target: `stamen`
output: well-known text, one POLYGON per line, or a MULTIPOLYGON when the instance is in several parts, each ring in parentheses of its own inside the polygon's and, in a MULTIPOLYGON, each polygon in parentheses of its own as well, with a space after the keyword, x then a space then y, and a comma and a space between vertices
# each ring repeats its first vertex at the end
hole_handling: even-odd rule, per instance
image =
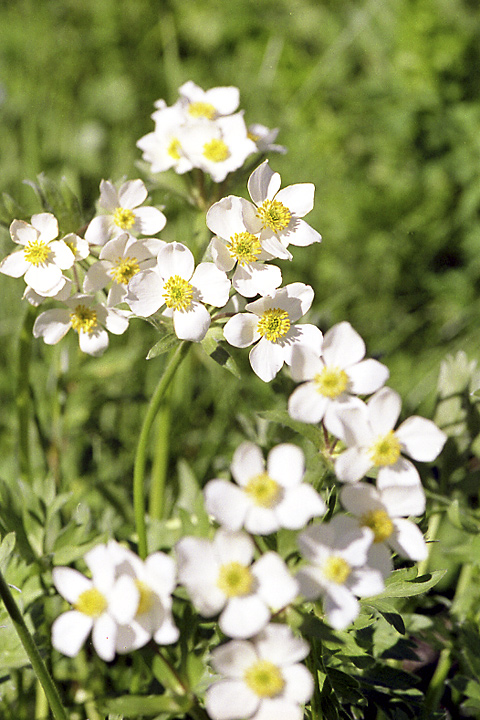
POLYGON ((176 310, 185 310, 191 305, 193 294, 193 286, 184 279, 177 275, 170 277, 164 285, 162 294, 165 300, 167 307, 176 310))
POLYGON ((114 280, 117 284, 122 284, 126 285, 135 274, 139 272, 140 268, 137 259, 134 257, 119 257, 116 261, 110 272, 114 280))
POLYGON ((144 614, 150 610, 153 604, 153 596, 154 594, 150 587, 141 581, 137 579, 135 580, 135 584, 140 594, 139 602, 137 610, 136 615, 144 614))
POLYGON ((373 510, 366 513, 361 517, 361 525, 368 527, 374 532, 374 543, 379 543, 388 539, 392 534, 394 530, 394 526, 390 517, 386 511, 379 509, 373 510))
POLYGON ((401 453, 401 444, 392 430, 384 436, 379 437, 369 450, 369 455, 374 465, 378 467, 392 465, 398 461, 401 453))
POLYGON ((282 675, 280 668, 273 663, 267 660, 257 660, 244 672, 244 681, 253 692, 258 696, 264 698, 271 698, 281 693, 285 685, 285 681, 282 675))
POLYGON ((326 561, 323 567, 323 575, 329 580, 338 584, 342 584, 346 582, 351 572, 351 568, 348 562, 343 558, 332 554, 326 561))
POLYGON ((214 138, 210 141, 204 144, 203 150, 203 154, 206 159, 215 162, 222 162, 226 160, 230 157, 230 152, 228 147, 223 140, 214 138))
POLYGON ((217 581, 217 586, 224 592, 227 597, 232 597, 245 596, 251 591, 254 579, 254 577, 248 567, 236 561, 232 561, 221 566, 217 581))
POLYGON ((80 303, 71 314, 70 312, 70 320, 73 329, 78 332, 84 332, 90 334, 92 333, 97 325, 97 314, 95 310, 80 303))
POLYGON ((46 262, 49 256, 51 251, 47 243, 39 239, 35 239, 27 244, 24 249, 24 259, 28 262, 35 266, 38 266, 46 262))
POLYGON ((196 101, 189 104, 188 111, 191 116, 195 118, 203 117, 209 120, 213 120, 217 112, 215 107, 209 103, 200 101, 196 101))
POLYGON ((257 330, 261 336, 272 342, 275 342, 286 335, 290 328, 290 322, 288 312, 278 308, 274 308, 264 311, 257 324, 257 330))
POLYGON ((257 216, 261 221, 264 228, 269 228, 275 232, 278 232, 284 230, 290 222, 292 215, 289 209, 280 202, 275 200, 265 200, 262 205, 258 209, 257 216))
POLYGON ((281 488, 278 483, 274 480, 265 472, 264 472, 252 477, 245 486, 245 490, 250 496, 252 498, 256 505, 267 508, 273 507, 281 495, 281 488))
POLYGON ((341 395, 347 388, 349 381, 348 375, 342 370, 338 368, 334 368, 324 367, 321 372, 315 375, 314 380, 315 386, 318 393, 326 397, 333 399, 341 395))
POLYGON ((174 160, 179 160, 181 157, 180 150, 181 146, 179 141, 177 138, 173 138, 170 143, 168 147, 167 152, 174 160))
POLYGON ((85 615, 95 618, 99 617, 107 608, 107 602, 103 594, 97 588, 91 588, 86 590, 80 594, 74 606, 75 609, 85 615))
POLYGON ((259 239, 254 235, 248 232, 243 232, 241 233, 235 233, 227 244, 227 248, 231 256, 237 260, 240 265, 245 265, 256 261, 258 256, 261 252, 261 245, 259 239))
POLYGON ((117 207, 114 212, 113 217, 114 223, 119 227, 125 230, 129 230, 133 226, 135 222, 135 215, 133 211, 127 208, 117 207))

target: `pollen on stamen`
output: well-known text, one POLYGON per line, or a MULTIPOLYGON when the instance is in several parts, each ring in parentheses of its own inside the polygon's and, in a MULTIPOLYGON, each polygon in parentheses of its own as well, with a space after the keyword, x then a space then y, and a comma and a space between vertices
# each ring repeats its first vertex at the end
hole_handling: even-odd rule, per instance
POLYGON ((140 268, 137 259, 134 257, 119 257, 116 261, 110 272, 114 280, 117 284, 122 284, 126 285, 135 274, 139 272, 140 268))
POLYGON ((226 246, 230 255, 238 261, 239 265, 245 265, 257 261, 262 249, 259 239, 254 235, 248 232, 243 232, 241 233, 235 233, 230 239, 226 246))
POLYGON ((274 480, 265 472, 263 472, 250 478, 245 487, 246 493, 251 497, 255 504, 261 507, 270 508, 274 506, 281 496, 281 488, 278 483, 274 480))
POLYGON ((175 160, 180 160, 181 156, 180 151, 181 146, 179 141, 177 138, 173 138, 170 143, 167 150, 168 155, 169 155, 175 160))
POLYGON ((261 336, 266 338, 269 342, 276 342, 285 336, 288 332, 290 328, 290 321, 288 312, 279 308, 272 308, 264 311, 257 324, 257 330, 261 336))
POLYGON ((154 594, 150 587, 149 587, 143 582, 137 579, 135 582, 135 584, 140 594, 138 606, 136 615, 140 615, 149 611, 153 604, 153 596, 154 594))
POLYGON ((236 561, 232 561, 221 566, 217 581, 217 586, 224 592, 227 597, 237 597, 249 594, 253 586, 254 578, 249 568, 236 561))
POLYGON ((168 308, 184 311, 191 305, 193 294, 193 287, 189 282, 177 275, 171 277, 165 282, 162 295, 168 308))
POLYGON ((268 228, 275 232, 279 232, 285 229, 290 222, 292 215, 289 209, 280 202, 275 200, 265 200, 261 206, 257 209, 257 216, 261 221, 264 228, 268 228))
POLYGON ((46 262, 49 256, 51 251, 47 243, 39 239, 29 242, 24 249, 24 259, 28 262, 35 266, 38 266, 46 262))
POLYGON ((285 686, 285 681, 279 667, 268 660, 260 659, 247 668, 244 674, 244 680, 248 687, 259 697, 270 698, 274 697, 282 692, 285 686))
POLYGON ((375 466, 379 467, 393 465, 398 461, 401 453, 401 444, 392 430, 389 433, 377 439, 375 443, 369 448, 369 455, 375 466))
POLYGON ((373 510, 366 513, 361 517, 361 525, 370 528, 374 534, 374 543, 378 543, 383 542, 391 536, 394 530, 394 526, 390 517, 386 511, 381 509, 373 510))
POLYGON ((74 606, 75 609, 85 615, 95 618, 100 616, 107 608, 107 602, 103 594, 97 588, 89 588, 80 594, 74 606))
POLYGON ((188 111, 191 116, 195 118, 203 117, 209 120, 213 120, 217 112, 215 107, 211 104, 206 102, 201 101, 197 101, 189 104, 188 111))
POLYGON ((347 389, 349 380, 348 376, 345 371, 338 368, 324 367, 321 372, 315 375, 314 380, 316 390, 320 394, 331 399, 334 399, 338 397, 347 389))
POLYGON ((84 332, 88 334, 92 333, 98 324, 97 319, 97 314, 95 310, 87 306, 81 304, 76 306, 74 310, 70 315, 70 319, 72 328, 79 333, 84 332))
POLYGON ((323 567, 323 573, 327 579, 338 584, 342 584, 346 582, 351 572, 351 568, 348 562, 340 556, 332 555, 326 559, 326 561, 323 567))
POLYGON ((132 228, 135 222, 135 215, 133 211, 127 208, 117 207, 114 212, 113 217, 114 223, 119 227, 125 230, 128 230, 132 228))
POLYGON ((230 157, 230 152, 228 147, 223 140, 214 138, 204 144, 203 150, 203 154, 206 159, 215 162, 223 162, 230 157))

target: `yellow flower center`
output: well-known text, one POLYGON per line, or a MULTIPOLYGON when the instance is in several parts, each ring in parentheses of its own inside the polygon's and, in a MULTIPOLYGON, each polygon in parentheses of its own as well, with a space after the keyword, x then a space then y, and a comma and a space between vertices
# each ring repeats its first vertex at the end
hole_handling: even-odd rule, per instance
POLYGON ((336 398, 344 392, 347 388, 349 380, 348 375, 342 370, 338 368, 334 368, 324 367, 321 372, 315 375, 314 381, 317 392, 322 395, 331 399, 336 398))
POLYGON ((209 103, 200 101, 190 103, 188 108, 188 112, 192 117, 197 118, 203 117, 211 121, 215 116, 217 111, 213 105, 209 103))
POLYGON ((177 138, 173 138, 170 143, 168 147, 167 152, 174 160, 179 160, 181 157, 180 150, 181 146, 179 141, 177 138))
POLYGON ((392 430, 384 436, 379 437, 369 449, 369 455, 375 466, 386 466, 395 464, 399 459, 401 452, 401 446, 399 441, 392 430))
POLYGON ((275 232, 278 232, 284 230, 290 222, 292 215, 289 209, 284 206, 281 202, 274 200, 265 200, 262 205, 258 208, 257 216, 261 221, 264 228, 269 228, 275 232))
POLYGON ((250 478, 245 488, 246 492, 253 500, 256 505, 267 508, 271 508, 276 502, 278 500, 281 493, 281 488, 278 483, 274 480, 265 472, 263 472, 250 478))
POLYGON ((116 261, 110 272, 114 280, 118 284, 127 284, 134 275, 139 272, 140 268, 137 259, 133 257, 119 257, 116 261))
POLYGON ((262 698, 271 698, 281 693, 285 685, 285 681, 282 675, 280 668, 273 663, 267 660, 257 660, 244 672, 244 681, 253 692, 258 696, 262 698))
POLYGON ((185 310, 191 305, 193 294, 193 286, 184 279, 177 275, 174 275, 168 279, 163 288, 163 297, 168 308, 172 308, 175 310, 185 310))
POLYGON ((23 250, 25 260, 35 266, 41 265, 47 261, 51 251, 47 243, 39 239, 37 239, 28 243, 23 250))
POLYGON ((259 135, 254 133, 249 130, 247 133, 248 140, 249 139, 256 143, 259 139, 260 137, 259 135))
POLYGON ((261 336, 266 338, 268 341, 275 342, 285 336, 290 328, 290 322, 288 312, 278 308, 274 308, 270 309, 267 309, 262 315, 257 324, 257 330, 261 336))
POLYGON ((136 615, 140 615, 149 611, 153 604, 153 599, 154 593, 146 584, 141 581, 137 579, 135 582, 135 584, 140 594, 139 602, 136 615))
POLYGON ((75 609, 85 615, 95 618, 99 617, 107 608, 107 601, 103 594, 97 588, 91 588, 86 590, 80 594, 74 606, 75 609))
POLYGON ((346 582, 351 572, 351 568, 348 562, 343 558, 332 554, 326 561, 323 567, 323 575, 329 580, 338 584, 342 584, 346 582))
POLYGON ((221 566, 217 581, 217 586, 224 592, 227 597, 234 597, 247 595, 251 591, 254 580, 254 577, 249 568, 236 561, 232 561, 221 566))
POLYGON ((256 261, 258 256, 261 252, 261 245, 259 239, 254 235, 248 232, 243 232, 241 233, 235 233, 227 244, 227 248, 231 256, 237 260, 240 265, 245 265, 256 261))
POLYGON ((228 147, 223 140, 215 138, 204 144, 203 153, 204 157, 208 160, 215 162, 222 162, 226 160, 230 157, 230 152, 228 147))
POLYGON ((114 212, 113 217, 114 223, 119 227, 125 230, 129 230, 133 226, 135 222, 135 215, 133 211, 127 208, 117 207, 114 212))
POLYGON ((79 303, 71 314, 70 312, 70 319, 72 327, 75 331, 91 334, 97 325, 97 314, 95 310, 79 303))
POLYGON ((374 532, 374 543, 379 543, 388 539, 392 534, 394 530, 394 526, 390 517, 386 511, 379 509, 373 510, 366 513, 361 517, 361 525, 368 527, 374 532))

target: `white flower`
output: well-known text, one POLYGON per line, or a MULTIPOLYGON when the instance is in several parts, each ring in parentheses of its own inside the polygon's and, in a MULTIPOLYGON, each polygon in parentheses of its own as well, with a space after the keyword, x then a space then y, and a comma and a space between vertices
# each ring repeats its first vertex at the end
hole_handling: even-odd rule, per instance
POLYGON ((284 146, 275 144, 274 142, 278 134, 279 128, 271 129, 261 124, 256 123, 248 126, 248 133, 250 138, 255 142, 258 152, 264 153, 271 152, 276 152, 284 155, 288 149, 284 146))
POLYGON ((90 244, 102 245, 113 237, 117 236, 127 231, 132 234, 153 235, 162 230, 166 223, 165 215, 155 207, 139 207, 146 200, 148 193, 143 181, 138 179, 123 183, 118 191, 110 181, 102 180, 100 184, 100 193, 99 206, 106 211, 106 214, 94 217, 86 230, 85 238, 90 244))
POLYGON ((211 617, 220 613, 219 622, 220 629, 228 636, 236 638, 248 638, 259 632, 268 623, 272 611, 278 611, 293 601, 297 594, 298 588, 297 582, 290 574, 283 560, 275 552, 268 552, 253 564, 254 546, 252 539, 243 532, 232 533, 219 528, 212 542, 202 538, 186 537, 179 541, 176 546, 179 582, 185 586, 197 610, 206 617, 211 617))
POLYGON ((243 527, 249 532, 255 534, 268 534, 276 531, 281 527, 297 530, 305 526, 311 518, 325 513, 326 507, 322 499, 310 485, 302 482, 304 471, 304 455, 299 447, 289 444, 282 444, 273 448, 268 455, 267 469, 260 448, 253 443, 245 442, 238 447, 234 454, 231 468, 232 474, 238 485, 219 479, 208 482, 204 489, 206 509, 222 526, 232 531, 237 531, 243 527))
POLYGON ((113 285, 108 293, 107 305, 111 307, 117 305, 124 300, 127 293, 127 286, 132 277, 140 271, 153 267, 157 264, 157 256, 160 250, 166 243, 158 239, 153 238, 138 240, 128 233, 123 233, 109 241, 100 249, 99 260, 90 267, 85 277, 83 288, 85 293, 93 293, 104 288, 113 281, 113 285))
MULTIPOLYGON (((115 564, 112 559, 111 554, 105 545, 100 545, 86 554, 85 561, 92 574, 92 579, 89 579, 76 570, 66 567, 56 567, 53 571, 53 582, 58 592, 73 606, 73 610, 68 611, 59 616, 52 625, 52 644, 55 649, 70 657, 76 656, 91 631, 92 641, 97 654, 105 661, 112 661, 115 654, 117 623, 109 611, 110 602, 115 586, 115 564)), ((123 602, 124 611, 128 613, 132 612, 132 600, 126 596, 123 602)))
POLYGON ((257 232, 261 232, 261 239, 263 248, 275 256, 291 259, 291 253, 286 249, 290 243, 297 246, 305 246, 321 241, 321 235, 307 224, 302 218, 313 209, 315 186, 311 183, 304 183, 292 185, 281 189, 281 178, 279 174, 272 171, 266 159, 251 175, 248 181, 248 189, 255 208, 257 219, 257 232))
POLYGON ((391 548, 401 556, 416 561, 424 560, 427 556, 427 547, 423 536, 417 525, 405 518, 411 515, 422 515, 425 509, 425 496, 422 486, 417 483, 413 484, 404 484, 399 482, 380 491, 367 483, 360 482, 343 487, 340 496, 341 501, 346 510, 356 516, 360 525, 370 527, 374 534, 374 546, 380 546, 385 545, 391 548))
POLYGON ((74 233, 70 233, 62 238, 63 240, 74 254, 76 262, 87 258, 90 253, 90 247, 88 241, 74 233))
POLYGON ((237 264, 232 280, 233 288, 244 297, 253 297, 258 294, 266 295, 275 291, 281 283, 282 279, 281 271, 278 267, 265 264, 261 261, 272 259, 272 255, 263 249, 259 235, 254 232, 258 224, 252 204, 242 198, 234 196, 228 196, 211 206, 207 213, 206 220, 207 226, 217 236, 212 239, 211 248, 212 257, 217 267, 227 273, 237 264))
POLYGON ((412 463, 402 456, 403 452, 418 461, 429 462, 434 460, 441 451, 446 440, 446 436, 432 421, 416 416, 409 417, 394 432, 394 427, 400 414, 401 406, 400 396, 390 388, 386 387, 376 392, 366 404, 359 401, 355 408, 347 409, 341 415, 342 432, 341 439, 348 448, 337 457, 335 464, 335 473, 341 482, 357 482, 372 468, 378 468, 377 487, 381 490, 399 483, 420 483, 418 472, 412 463))
POLYGON ((241 167, 248 156, 256 151, 255 143, 248 138, 246 126, 241 112, 224 117, 220 117, 214 121, 190 123, 183 127, 180 139, 182 151, 194 166, 209 174, 214 182, 218 183, 223 181, 229 173, 241 167))
POLYGON ((348 322, 341 322, 325 333, 320 356, 313 353, 306 348, 298 347, 292 354, 291 372, 295 382, 305 382, 294 391, 289 400, 288 411, 291 417, 302 422, 317 423, 323 419, 327 429, 335 435, 339 434, 337 418, 343 407, 348 406, 351 395, 365 395, 375 392, 385 383, 389 376, 388 368, 374 359, 364 360, 365 350, 364 341, 348 322))
POLYGON ((101 356, 108 346, 108 331, 114 334, 123 334, 128 326, 128 319, 125 312, 106 307, 102 304, 96 302, 92 296, 81 294, 77 294, 65 301, 67 308, 59 308, 47 310, 38 316, 33 327, 34 338, 43 337, 45 343, 51 345, 55 344, 61 340, 71 327, 78 332, 80 349, 85 353, 95 356, 101 356))
POLYGON ((270 624, 252 640, 234 640, 213 649, 211 662, 214 670, 223 677, 211 685, 207 690, 205 699, 207 712, 213 720, 303 720, 303 706, 311 697, 314 689, 313 679, 306 667, 299 662, 305 658, 309 651, 309 646, 303 638, 295 637, 288 626, 277 624, 270 624))
POLYGON ((136 144, 143 152, 142 158, 151 164, 152 173, 162 172, 172 168, 178 173, 182 174, 192 169, 192 164, 183 152, 180 140, 181 130, 186 121, 184 109, 178 104, 167 108, 164 102, 152 116, 155 122, 155 130, 140 138, 136 144))
POLYGON ((42 213, 31 216, 31 224, 15 219, 10 226, 10 233, 13 241, 24 248, 5 257, 0 265, 0 272, 15 278, 23 276, 28 286, 39 295, 43 297, 53 297, 64 288, 65 280, 62 271, 73 266, 75 259, 74 253, 63 240, 54 240, 58 235, 58 224, 56 219, 51 213, 42 213))
POLYGON ((314 298, 314 293, 311 287, 302 283, 292 283, 267 296, 246 305, 247 313, 241 313, 234 316, 224 325, 224 337, 233 346, 243 348, 256 343, 249 355, 252 370, 265 382, 271 381, 282 367, 284 363, 291 365, 293 348, 297 345, 306 345, 319 355, 323 337, 320 330, 311 324, 295 325, 294 323, 308 311, 314 298))
POLYGON ((373 563, 369 563, 369 550, 374 537, 373 531, 368 527, 359 527, 355 519, 337 514, 329 523, 311 525, 299 535, 298 542, 302 554, 309 563, 301 568, 297 574, 301 594, 308 599, 323 597, 324 609, 329 623, 336 629, 344 629, 358 616, 359 604, 356 596, 361 597, 374 595, 383 591, 384 587, 382 568, 375 567, 373 563))
POLYGON ((200 263, 195 270, 193 254, 184 244, 173 242, 168 244, 159 252, 157 268, 139 272, 130 281, 126 300, 135 314, 147 318, 165 304, 173 316, 173 323, 176 334, 181 339, 199 342, 203 339, 210 325, 211 317, 203 302, 222 308, 228 301, 230 282, 225 274, 212 263, 200 263))
POLYGON ((192 81, 188 81, 179 87, 179 104, 187 115, 192 119, 199 119, 214 120, 221 116, 231 115, 238 108, 240 97, 238 88, 231 86, 219 86, 205 91, 192 81))
POLYGON ((116 634, 116 652, 125 653, 144 646, 152 637, 159 644, 170 644, 176 642, 179 636, 179 632, 173 621, 171 596, 176 584, 176 567, 172 558, 161 552, 156 552, 150 555, 143 562, 134 552, 111 540, 107 546, 115 565, 115 585, 110 602, 110 612, 118 624, 116 634))

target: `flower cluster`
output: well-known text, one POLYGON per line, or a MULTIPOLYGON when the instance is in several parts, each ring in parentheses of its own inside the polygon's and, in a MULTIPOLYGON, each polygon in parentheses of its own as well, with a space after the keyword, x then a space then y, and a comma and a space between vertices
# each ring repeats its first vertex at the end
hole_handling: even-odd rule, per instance
POLYGON ((228 174, 242 167, 247 157, 255 153, 276 152, 285 152, 285 148, 274 144, 278 130, 270 130, 263 125, 255 124, 247 128, 242 111, 238 111, 240 99, 237 87, 218 87, 205 91, 190 80, 179 88, 179 98, 173 106, 167 106, 164 100, 157 100, 155 104, 156 110, 151 116, 155 123, 155 129, 137 141, 137 145, 142 151, 144 160, 150 164, 152 173, 157 173, 172 169, 181 175, 197 167, 211 177, 215 183, 222 182, 228 174))

